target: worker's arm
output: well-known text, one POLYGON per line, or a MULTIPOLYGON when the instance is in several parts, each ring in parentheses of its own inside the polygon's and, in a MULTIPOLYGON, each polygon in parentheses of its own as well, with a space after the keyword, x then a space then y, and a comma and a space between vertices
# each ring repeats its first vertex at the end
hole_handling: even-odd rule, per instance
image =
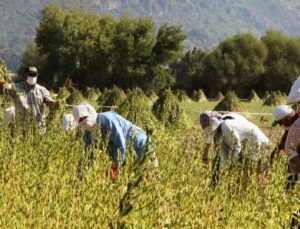
POLYGON ((2 93, 3 95, 3 93, 12 97, 16 97, 17 93, 16 92, 16 88, 15 84, 11 83, 7 83, 6 81, 2 80, 0 80, 0 93, 2 93))
POLYGON ((211 146, 211 144, 206 143, 204 149, 204 151, 202 157, 202 162, 206 164, 209 162, 209 150, 211 146))
POLYGON ((54 110, 60 109, 59 108, 59 101, 57 101, 53 100, 49 91, 45 88, 43 88, 43 102, 50 108, 54 110))
POLYGON ((210 131, 209 129, 205 129, 204 132, 205 144, 206 142, 202 156, 202 162, 206 164, 209 162, 209 151, 211 146, 214 142, 214 132, 210 131))
POLYGON ((114 124, 112 124, 110 132, 110 141, 114 143, 114 144, 120 151, 122 159, 122 164, 125 164, 126 156, 126 140, 124 135, 123 134, 122 129, 114 124))

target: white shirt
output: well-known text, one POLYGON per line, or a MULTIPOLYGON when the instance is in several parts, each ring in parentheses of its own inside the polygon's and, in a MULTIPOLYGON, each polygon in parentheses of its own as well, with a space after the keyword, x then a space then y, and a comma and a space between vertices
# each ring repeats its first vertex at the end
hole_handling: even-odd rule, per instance
POLYGON ((241 151, 242 147, 242 143, 246 140, 250 141, 251 154, 258 154, 261 148, 270 145, 270 141, 260 129, 256 125, 244 118, 236 117, 238 118, 224 120, 221 124, 222 132, 223 139, 230 149, 230 151, 233 151, 234 157, 238 157, 241 151))
MULTIPOLYGON (((209 126, 205 129, 204 135, 205 143, 208 144, 213 144, 213 141, 215 132, 214 127, 213 129, 211 125, 209 126)), ((231 114, 226 114, 222 116, 222 119, 229 116, 237 120, 239 119, 243 119, 245 120, 247 119, 243 116, 239 114, 233 113, 229 113, 231 114)), ((219 123, 220 125, 222 121, 220 119, 219 123)))

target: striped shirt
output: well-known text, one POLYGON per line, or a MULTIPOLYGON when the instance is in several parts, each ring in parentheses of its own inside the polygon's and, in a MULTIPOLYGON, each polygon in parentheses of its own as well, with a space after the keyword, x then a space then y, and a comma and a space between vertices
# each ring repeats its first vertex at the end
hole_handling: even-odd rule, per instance
POLYGON ((51 97, 50 92, 44 87, 38 84, 31 86, 24 82, 16 83, 16 84, 12 85, 8 91, 9 95, 13 97, 16 110, 16 117, 20 116, 23 118, 27 118, 32 115, 39 124, 45 124, 45 112, 44 114, 45 106, 45 102, 54 101, 51 97))

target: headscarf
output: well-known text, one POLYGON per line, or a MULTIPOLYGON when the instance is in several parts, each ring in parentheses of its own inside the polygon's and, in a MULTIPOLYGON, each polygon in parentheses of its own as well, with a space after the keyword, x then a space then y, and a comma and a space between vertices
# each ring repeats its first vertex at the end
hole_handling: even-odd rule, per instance
POLYGON ((207 128, 209 126, 214 130, 220 125, 222 116, 219 112, 211 111, 205 111, 200 114, 200 124, 203 129, 207 128))
POLYGON ((76 106, 73 111, 73 115, 77 123, 80 124, 79 121, 80 118, 87 116, 91 121, 93 125, 95 125, 97 121, 97 117, 98 115, 96 111, 90 104, 86 103, 82 103, 82 104, 76 106))

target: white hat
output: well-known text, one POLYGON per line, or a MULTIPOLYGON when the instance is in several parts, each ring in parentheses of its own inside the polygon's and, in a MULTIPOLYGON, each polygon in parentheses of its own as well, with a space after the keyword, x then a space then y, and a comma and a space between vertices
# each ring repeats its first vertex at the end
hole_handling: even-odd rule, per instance
POLYGON ((14 123, 15 117, 15 107, 13 106, 10 107, 5 109, 4 112, 4 117, 3 122, 4 120, 4 125, 7 126, 10 124, 14 123))
POLYGON ((293 113, 294 110, 289 106, 285 105, 281 105, 281 106, 276 107, 273 112, 273 114, 276 122, 277 121, 278 121, 284 118, 293 113))
POLYGON ((287 104, 292 104, 300 102, 300 76, 294 83, 292 86, 287 99, 287 104))
POLYGON ((65 132, 66 130, 66 132, 70 130, 74 130, 72 129, 76 128, 77 124, 73 115, 71 114, 64 114, 62 118, 63 124, 63 128, 65 132))
POLYGON ((97 116, 98 116, 96 111, 90 104, 86 103, 82 103, 82 104, 76 106, 73 111, 73 115, 75 119, 78 124, 80 118, 83 117, 87 116, 90 117, 94 125, 97 121, 97 116))

